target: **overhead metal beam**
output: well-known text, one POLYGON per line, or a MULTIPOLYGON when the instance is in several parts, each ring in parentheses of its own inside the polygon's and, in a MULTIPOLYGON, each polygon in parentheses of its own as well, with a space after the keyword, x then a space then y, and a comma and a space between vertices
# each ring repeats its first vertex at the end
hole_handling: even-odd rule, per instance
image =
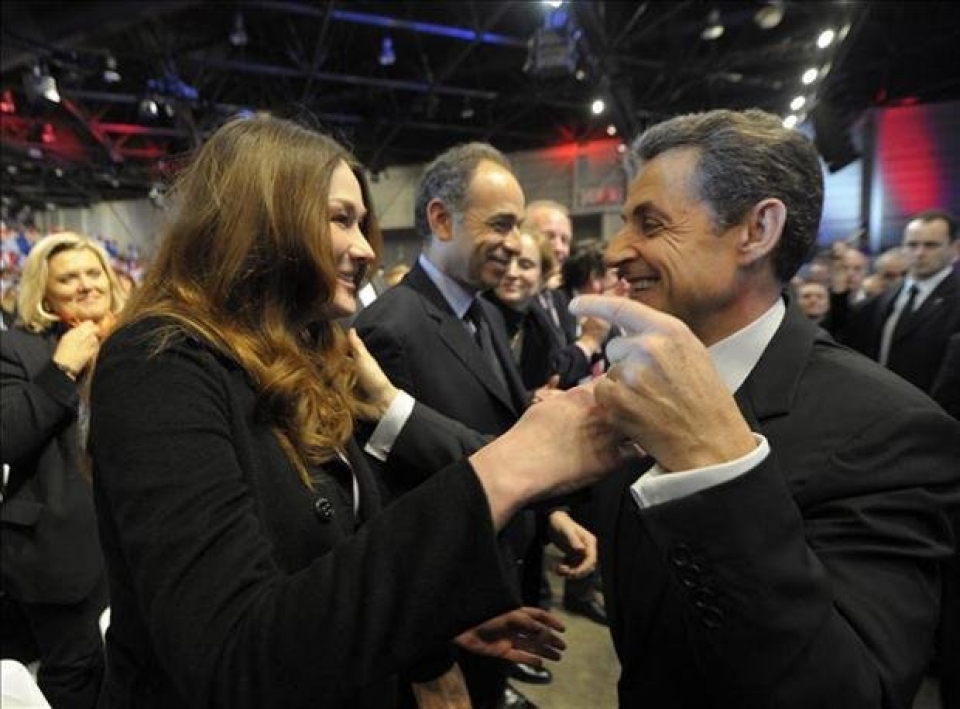
POLYGON ((304 69, 245 61, 216 59, 188 56, 183 58, 184 62, 203 65, 207 67, 242 73, 295 78, 306 78, 311 77, 316 80, 355 86, 365 86, 384 89, 408 91, 418 93, 433 93, 482 100, 495 100, 500 95, 496 92, 461 87, 437 86, 425 81, 413 81, 389 79, 349 74, 317 71, 312 73, 304 69))
MULTIPOLYGON (((471 42, 526 49, 527 39, 498 34, 487 31, 478 31, 467 28, 436 23, 402 19, 390 16, 349 10, 342 10, 333 9, 331 13, 332 20, 380 27, 390 29, 408 30, 422 34, 430 34, 467 42, 471 42)), ((245 6, 279 11, 313 17, 323 17, 326 11, 316 6, 290 2, 280 2, 260 1, 241 3, 245 6)))
POLYGON ((124 157, 118 148, 103 131, 99 129, 95 123, 80 105, 68 97, 61 97, 61 104, 80 124, 106 152, 111 161, 115 163, 123 163, 124 157))

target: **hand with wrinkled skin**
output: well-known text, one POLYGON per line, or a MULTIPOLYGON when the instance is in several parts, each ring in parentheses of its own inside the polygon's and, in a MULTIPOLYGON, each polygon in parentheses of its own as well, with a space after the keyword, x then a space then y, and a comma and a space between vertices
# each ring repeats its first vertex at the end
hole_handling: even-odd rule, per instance
POLYGON ((472 705, 466 683, 461 670, 457 664, 453 664, 451 668, 438 678, 425 682, 411 684, 418 709, 471 709, 472 705))
POLYGON ((486 493, 494 526, 499 530, 521 507, 534 500, 561 495, 594 483, 636 454, 633 449, 623 446, 624 438, 606 419, 604 412, 596 404, 590 383, 552 396, 547 400, 530 407, 512 428, 470 456, 470 462, 486 493))
POLYGON ((563 577, 578 579, 583 577, 592 572, 596 567, 597 561, 597 540, 595 535, 578 523, 565 510, 554 510, 548 517, 548 539, 564 553, 564 560, 556 566, 556 572, 563 577))
POLYGON ((571 303, 571 313, 607 319, 625 333, 608 344, 607 355, 612 365, 607 375, 596 383, 595 397, 607 412, 610 423, 650 454, 665 471, 684 471, 736 460, 754 449, 756 442, 733 397, 720 378, 704 346, 683 322, 676 318, 629 299, 605 296, 581 296, 571 303))

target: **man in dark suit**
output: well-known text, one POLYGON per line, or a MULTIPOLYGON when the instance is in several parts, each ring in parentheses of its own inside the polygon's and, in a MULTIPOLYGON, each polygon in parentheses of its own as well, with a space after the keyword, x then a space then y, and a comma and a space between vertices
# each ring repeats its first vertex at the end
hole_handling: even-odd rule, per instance
MULTIPOLYGON (((501 435, 517 420, 532 399, 515 366, 504 334, 505 328, 498 310, 477 295, 499 283, 520 246, 518 226, 524 215, 524 195, 505 157, 490 145, 475 143, 453 147, 428 165, 417 189, 415 225, 424 238, 423 250, 412 270, 398 285, 383 294, 360 314, 355 324, 358 332, 393 384, 415 399, 483 435, 501 435)), ((475 708, 499 706, 505 691, 506 663, 461 653, 459 657, 475 708)), ((532 536, 532 517, 520 514, 501 534, 501 548, 508 563, 519 563, 532 536)), ((550 527, 596 543, 591 534, 574 524, 565 511, 550 513, 550 527)), ((401 494, 418 481, 398 478, 387 472, 383 481, 394 495, 401 494)))
MULTIPOLYGON (((524 223, 529 227, 543 234, 549 242, 555 256, 558 269, 562 268, 570 255, 573 237, 571 220, 569 216, 569 210, 563 205, 552 200, 536 200, 527 205, 524 223)), ((547 315, 558 341, 562 345, 572 343, 577 338, 577 321, 569 312, 568 307, 569 299, 560 285, 562 280, 559 272, 550 276, 547 281, 547 285, 536 298, 535 305, 547 315)))
POLYGON ((640 167, 623 208, 625 224, 606 254, 629 285, 629 299, 586 296, 570 304, 576 315, 606 317, 626 333, 607 347, 612 369, 595 387, 596 401, 649 457, 647 466, 631 466, 596 487, 601 507, 600 552, 611 628, 622 667, 619 692, 621 707, 908 708, 912 703, 932 646, 938 616, 939 566, 953 545, 948 513, 960 496, 960 426, 918 390, 881 367, 838 345, 804 317, 782 293, 816 238, 823 200, 823 181, 817 153, 805 135, 782 127, 779 117, 755 110, 718 111, 675 118, 647 130, 635 147, 640 167))
POLYGON ((930 210, 915 215, 908 223, 903 234, 903 248, 911 260, 909 272, 899 288, 889 290, 853 309, 848 315, 844 326, 836 334, 840 341, 874 359, 906 379, 925 392, 930 392, 942 365, 949 338, 960 331, 960 280, 952 265, 958 230, 957 220, 945 211, 930 210))

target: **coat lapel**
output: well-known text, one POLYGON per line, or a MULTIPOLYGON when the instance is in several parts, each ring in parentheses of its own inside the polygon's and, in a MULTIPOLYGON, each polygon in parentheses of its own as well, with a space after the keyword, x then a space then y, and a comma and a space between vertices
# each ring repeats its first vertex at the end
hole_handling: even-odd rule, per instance
MULTIPOLYGON (((423 296, 425 314, 437 324, 437 333, 442 343, 482 385, 491 395, 510 409, 515 415, 519 414, 510 395, 503 387, 463 322, 457 317, 446 300, 418 263, 404 279, 404 283, 423 296)), ((496 347, 497 333, 492 331, 496 347)), ((491 325, 491 330, 496 331, 495 327, 491 325)))
POLYGON ((788 413, 791 409, 799 387, 800 379, 810 355, 815 339, 828 337, 798 311, 795 306, 788 302, 785 317, 757 364, 735 395, 736 400, 747 421, 758 430, 760 425, 767 419, 788 413))
POLYGON ((933 318, 944 309, 948 307, 951 301, 957 298, 956 285, 957 280, 955 274, 949 274, 933 291, 923 302, 919 308, 911 315, 908 321, 897 333, 896 341, 903 339, 923 324, 933 318))

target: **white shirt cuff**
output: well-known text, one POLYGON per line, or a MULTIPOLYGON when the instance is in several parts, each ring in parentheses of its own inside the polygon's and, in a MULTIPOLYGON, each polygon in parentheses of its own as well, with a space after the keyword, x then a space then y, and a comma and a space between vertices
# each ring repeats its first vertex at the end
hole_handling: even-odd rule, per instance
POLYGON ((770 452, 770 447, 765 437, 756 433, 752 433, 758 445, 752 451, 737 459, 728 462, 696 469, 668 473, 656 464, 646 471, 630 488, 637 505, 642 509, 681 498, 724 483, 748 472, 760 464, 770 452))
POLYGON ((398 436, 410 417, 416 402, 414 398, 402 390, 400 390, 377 425, 364 447, 365 452, 382 462, 386 461, 398 436))

